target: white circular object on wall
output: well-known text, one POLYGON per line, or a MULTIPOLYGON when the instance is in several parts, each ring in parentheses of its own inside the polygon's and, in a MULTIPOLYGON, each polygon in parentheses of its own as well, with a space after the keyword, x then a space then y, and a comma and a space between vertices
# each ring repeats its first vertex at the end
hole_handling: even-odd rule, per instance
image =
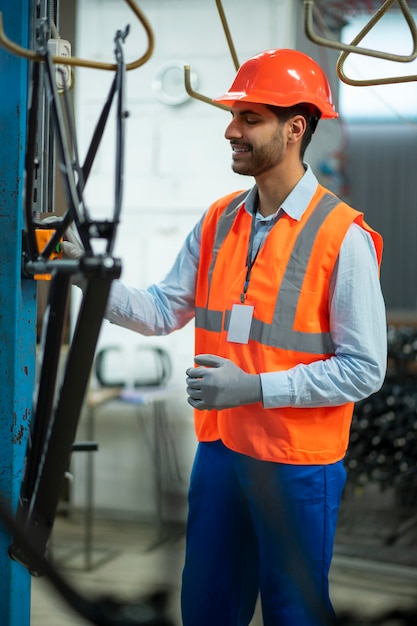
MULTIPOLYGON (((176 60, 169 61, 160 65, 156 71, 152 84, 153 91, 160 102, 169 105, 179 105, 184 103, 191 98, 185 89, 184 70, 186 63, 176 60)), ((195 72, 191 71, 190 78, 192 88, 196 90, 198 78, 195 72)))

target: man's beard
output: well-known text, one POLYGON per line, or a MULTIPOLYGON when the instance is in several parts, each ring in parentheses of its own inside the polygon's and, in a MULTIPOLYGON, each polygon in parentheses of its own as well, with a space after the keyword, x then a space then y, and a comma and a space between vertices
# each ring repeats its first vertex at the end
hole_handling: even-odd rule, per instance
POLYGON ((247 162, 237 161, 232 161, 232 170, 241 175, 256 177, 272 169, 282 161, 284 151, 284 147, 281 129, 278 129, 269 143, 256 150, 249 144, 240 144, 249 149, 251 156, 247 162))

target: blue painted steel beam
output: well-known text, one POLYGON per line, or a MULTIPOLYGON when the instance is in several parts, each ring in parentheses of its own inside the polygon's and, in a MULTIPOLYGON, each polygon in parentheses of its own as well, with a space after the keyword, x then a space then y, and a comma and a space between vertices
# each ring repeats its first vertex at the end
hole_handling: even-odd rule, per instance
MULTIPOLYGON (((21 279, 21 251, 23 219, 24 151, 25 153, 29 63, 12 55, 0 47, 0 277, 0 494, 14 511, 19 495, 31 411, 34 380, 36 341, 36 281, 29 279, 21 279)), ((20 564, 10 559, 7 553, 12 537, 0 526, 0 626, 26 626, 30 624, 30 575, 20 564)), ((30 0, 0 0, 5 32, 9 38, 24 47, 28 46, 30 0)))

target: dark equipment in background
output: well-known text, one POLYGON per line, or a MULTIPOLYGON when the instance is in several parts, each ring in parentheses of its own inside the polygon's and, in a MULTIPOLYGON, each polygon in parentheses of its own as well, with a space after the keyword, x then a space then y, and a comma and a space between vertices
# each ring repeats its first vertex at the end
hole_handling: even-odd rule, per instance
POLYGON ((382 388, 370 397, 356 404, 352 423, 349 446, 346 458, 346 465, 348 472, 347 493, 374 487, 382 494, 393 494, 395 506, 391 516, 391 525, 386 521, 386 528, 381 540, 381 546, 394 545, 404 535, 417 528, 417 328, 403 325, 399 326, 389 325, 388 330, 388 365, 387 374, 382 388))
POLYGON ((383 487, 394 486, 408 493, 410 504, 417 506, 417 330, 406 326, 399 327, 389 326, 388 331, 388 355, 389 363, 386 378, 380 391, 355 405, 349 448, 346 459, 350 480, 356 483, 363 484, 370 482, 378 483, 383 487))

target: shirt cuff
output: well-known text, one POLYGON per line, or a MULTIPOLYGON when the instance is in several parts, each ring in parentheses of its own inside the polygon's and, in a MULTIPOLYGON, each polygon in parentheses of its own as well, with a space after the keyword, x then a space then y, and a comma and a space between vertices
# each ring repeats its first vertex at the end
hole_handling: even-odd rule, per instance
POLYGON ((289 379, 286 371, 281 371, 277 372, 260 373, 263 398, 263 404, 264 408, 274 408, 287 406, 291 406, 291 397, 289 379))

